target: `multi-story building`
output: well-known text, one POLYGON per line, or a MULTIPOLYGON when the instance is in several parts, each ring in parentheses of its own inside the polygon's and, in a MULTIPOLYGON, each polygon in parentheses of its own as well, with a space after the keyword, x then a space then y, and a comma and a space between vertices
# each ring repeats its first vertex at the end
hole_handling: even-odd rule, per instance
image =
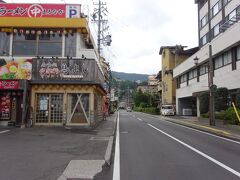
POLYGON ((240 25, 239 21, 240 17, 240 1, 234 0, 194 0, 198 7, 198 18, 199 50, 185 61, 174 69, 173 75, 177 80, 177 89, 176 93, 177 103, 177 113, 181 115, 187 114, 184 112, 188 112, 193 115, 195 111, 199 117, 200 116, 199 107, 199 93, 209 90, 208 83, 208 75, 213 74, 213 83, 218 87, 224 87, 228 88, 231 94, 233 101, 240 87, 240 34, 240 25), (194 63, 194 59, 200 59, 197 67, 194 63), (209 67, 214 71, 208 74, 209 67))
POLYGON ((161 91, 162 99, 161 97, 162 103, 161 101, 162 105, 170 104, 175 105, 176 101, 176 81, 173 77, 173 69, 184 61, 198 49, 196 48, 191 49, 187 50, 184 50, 184 46, 178 45, 174 46, 162 46, 159 53, 162 57, 161 86, 161 91))
POLYGON ((103 87, 104 81, 104 77, 103 73, 91 34, 86 16, 81 11, 81 5, 55 4, 22 4, 0 3, 0 98, 0 123, 5 124, 10 122, 14 124, 25 125, 23 124, 46 125, 73 125, 95 126, 102 118, 102 100, 106 93, 103 87))

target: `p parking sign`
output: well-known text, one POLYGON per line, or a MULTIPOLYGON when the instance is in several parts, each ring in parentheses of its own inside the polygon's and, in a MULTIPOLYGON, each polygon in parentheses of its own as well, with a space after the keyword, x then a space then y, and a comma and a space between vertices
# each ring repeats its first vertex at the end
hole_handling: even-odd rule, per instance
POLYGON ((79 5, 67 5, 66 8, 66 18, 80 18, 81 10, 81 6, 79 5))

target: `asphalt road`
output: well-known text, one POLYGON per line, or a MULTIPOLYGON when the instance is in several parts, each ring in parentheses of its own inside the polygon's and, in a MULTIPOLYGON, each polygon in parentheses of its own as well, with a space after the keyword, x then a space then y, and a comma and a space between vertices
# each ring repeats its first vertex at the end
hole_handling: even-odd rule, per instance
POLYGON ((120 180, 189 180, 235 180, 240 179, 240 143, 211 135, 195 130, 167 122, 160 118, 140 113, 132 112, 120 111, 119 116, 119 148, 116 144, 113 177, 114 180, 122 179, 120 180))
POLYGON ((99 160, 103 159, 108 141, 102 140, 94 140, 93 137, 99 137, 99 131, 93 131, 83 130, 77 129, 69 130, 62 127, 34 127, 32 128, 27 128, 23 129, 15 128, 0 128, 0 180, 56 180, 60 177, 70 161, 73 160, 99 160))

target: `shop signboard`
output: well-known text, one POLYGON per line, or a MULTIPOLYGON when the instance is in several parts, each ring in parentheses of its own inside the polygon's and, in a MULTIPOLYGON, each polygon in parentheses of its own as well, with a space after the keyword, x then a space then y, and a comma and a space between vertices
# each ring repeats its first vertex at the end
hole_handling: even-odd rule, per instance
POLYGON ((31 60, 23 59, 17 59, 13 60, 7 59, 0 59, 0 79, 22 79, 31 80, 32 74, 32 64, 31 60))
POLYGON ((13 80, 0 80, 0 89, 13 89, 17 90, 19 87, 19 81, 13 80))
POLYGON ((67 4, 26 4, 0 3, 0 17, 14 17, 43 18, 80 18, 81 12, 81 5, 79 4, 75 5, 67 4))
POLYGON ((101 83, 103 80, 103 75, 101 74, 97 64, 95 60, 91 59, 58 59, 46 58, 44 59, 33 59, 32 64, 33 62, 33 71, 32 76, 33 74, 32 80, 34 81, 35 80, 47 82, 51 83, 51 81, 58 81, 62 80, 69 81, 83 82, 85 81, 90 82, 101 83))

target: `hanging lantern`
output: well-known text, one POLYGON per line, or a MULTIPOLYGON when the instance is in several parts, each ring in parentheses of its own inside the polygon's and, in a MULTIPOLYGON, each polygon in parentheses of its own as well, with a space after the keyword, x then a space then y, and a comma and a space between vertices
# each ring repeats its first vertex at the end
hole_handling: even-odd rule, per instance
POLYGON ((23 34, 25 32, 23 31, 25 30, 21 29, 20 28, 19 33, 23 34))
POLYGON ((73 30, 71 29, 67 31, 71 34, 72 32, 73 34, 73 30))
POLYGON ((66 36, 67 32, 65 29, 63 32, 66 36))
POLYGON ((61 31, 59 30, 57 30, 57 34, 61 34, 61 31))
POLYGON ((44 30, 44 34, 47 35, 48 33, 48 31, 46 30, 44 30))
POLYGON ((31 33, 29 32, 31 31, 27 30, 25 32, 27 35, 31 33))
POLYGON ((52 30, 49 32, 51 36, 52 34, 53 36, 54 32, 52 30))
POLYGON ((13 31, 16 35, 17 31, 18 33, 17 29, 13 29, 13 31))
POLYGON ((36 33, 35 30, 31 30, 31 34, 34 35, 36 33))

